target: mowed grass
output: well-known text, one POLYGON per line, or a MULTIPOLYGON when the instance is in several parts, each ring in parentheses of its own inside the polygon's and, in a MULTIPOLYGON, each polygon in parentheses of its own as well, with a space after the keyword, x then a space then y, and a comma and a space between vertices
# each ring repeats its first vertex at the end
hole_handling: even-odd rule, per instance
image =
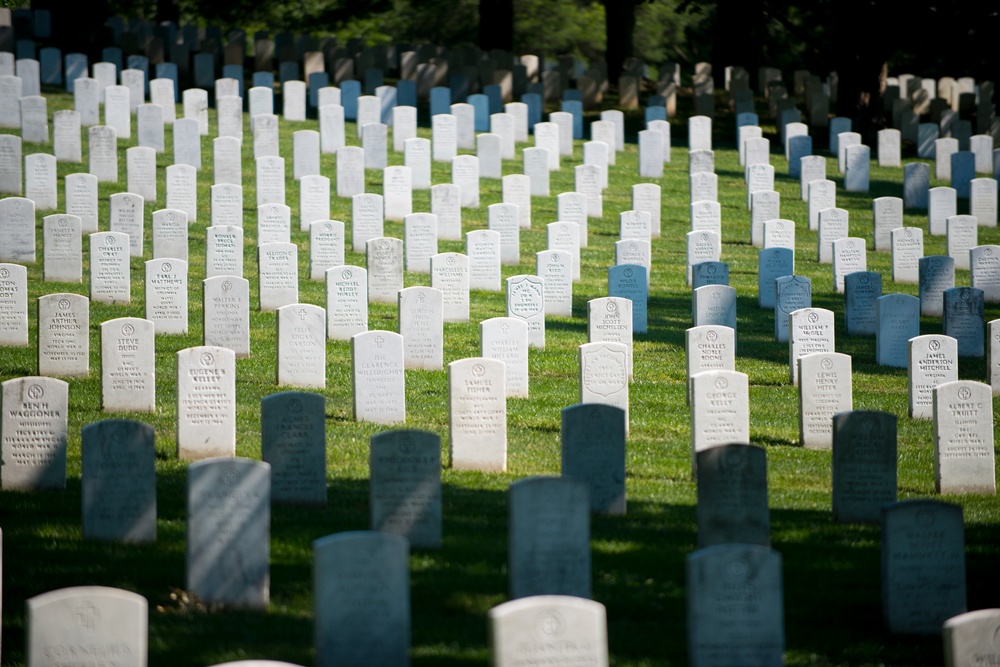
MULTIPOLYGON (((156 336, 157 412, 119 415, 153 424, 157 438, 158 541, 147 546, 86 542, 81 537, 80 428, 111 416, 101 411, 99 324, 114 317, 143 316, 143 261, 132 258, 132 304, 124 306, 91 305, 91 374, 70 386, 68 483, 65 492, 0 493, 0 526, 4 531, 3 658, 10 665, 24 665, 24 600, 66 586, 105 585, 136 591, 149 599, 149 659, 151 665, 205 665, 242 658, 267 658, 312 665, 311 541, 331 533, 368 529, 368 441, 385 427, 353 422, 349 343, 328 341, 326 404, 328 503, 324 508, 275 507, 271 516, 271 604, 266 614, 206 609, 184 592, 185 464, 175 457, 176 350, 201 344, 205 230, 210 222, 211 138, 203 136, 197 220, 190 225, 189 334, 156 336)), ((749 374, 751 441, 767 449, 773 547, 782 554, 788 665, 940 665, 941 639, 891 636, 881 624, 878 526, 835 524, 830 513, 831 453, 798 447, 798 391, 788 383, 787 346, 773 340, 773 312, 757 308, 757 249, 749 245, 749 216, 731 116, 724 111, 715 122, 715 160, 723 222, 723 251, 738 298, 738 370, 749 374)), ((686 664, 684 562, 697 543, 685 383, 684 330, 691 325, 691 291, 685 284, 685 234, 689 229, 686 124, 673 121, 674 153, 662 179, 662 237, 654 240, 648 334, 635 336, 635 381, 630 388, 631 431, 627 447, 627 516, 592 518, 593 597, 607 606, 612 664, 625 666, 686 664)), ((411 554, 412 657, 417 665, 483 665, 489 660, 486 611, 506 600, 507 487, 519 478, 560 473, 560 410, 578 402, 578 345, 586 341, 586 302, 607 294, 606 269, 613 263, 619 212, 631 209, 631 187, 638 179, 636 135, 642 112, 627 115, 627 146, 610 173, 601 219, 590 220, 589 246, 582 251, 582 280, 574 286, 574 317, 548 319, 546 349, 530 352, 531 398, 508 400, 508 472, 498 474, 443 470, 444 542, 442 549, 411 554)), ((831 266, 816 263, 816 233, 807 230, 807 208, 778 148, 774 125, 766 125, 784 217, 796 221, 797 273, 813 280, 813 304, 836 312, 837 350, 853 355, 854 408, 887 411, 899 417, 899 498, 934 497, 932 423, 906 417, 907 372, 874 365, 874 339, 845 336, 842 296, 833 292, 831 266)), ((252 355, 238 362, 237 455, 260 459, 260 399, 276 391, 275 314, 251 312, 252 355)), ((1000 605, 1000 584, 995 572, 1000 552, 1000 503, 992 496, 945 497, 965 509, 969 609, 1000 605)), ((439 433, 447 460, 447 376, 444 370, 406 372, 407 426, 439 433)), ((573 189, 573 166, 582 162, 581 141, 551 179, 551 196, 533 198, 532 228, 521 232, 521 265, 503 268, 503 277, 534 272, 534 253, 546 247, 545 224, 557 220, 556 194, 573 189)), ((286 158, 287 202, 292 208, 292 239, 299 247, 300 302, 325 306, 324 284, 308 281, 308 234, 298 231, 298 186, 292 179, 292 131, 319 128, 313 121, 281 124, 281 154, 286 158)), ((505 314, 501 293, 473 292, 470 323, 445 324, 445 363, 479 354, 478 321, 505 314)), ((871 198, 902 193, 902 170, 873 167, 870 194, 838 194, 838 206, 849 209, 851 236, 872 237, 871 198)), ((257 303, 255 183, 249 122, 244 123, 245 272, 257 303)), ((37 321, 31 315, 30 348, 0 348, 2 380, 36 373, 37 321)), ((499 180, 481 180, 481 207, 463 210, 463 231, 487 227, 487 205, 501 201, 499 180)), ((30 312, 38 295, 63 291, 87 294, 87 284, 42 283, 40 230, 37 263, 29 267, 30 312)), ((916 294, 916 286, 892 283, 889 254, 868 252, 868 268, 883 273, 883 291, 916 294)), ((120 141, 120 183, 100 185, 100 229, 107 230, 109 194, 126 190, 124 149, 132 142, 120 141)), ((170 128, 166 153, 158 156, 159 202, 146 202, 146 258, 150 256, 149 222, 152 211, 165 205, 164 168, 172 162, 170 128)), ((347 263, 364 266, 364 257, 350 251, 351 202, 333 195, 331 216, 348 224, 347 263)), ((369 328, 397 330, 396 307, 371 304, 369 328)), ((983 381, 987 374, 983 360, 962 359, 959 377, 983 381)), ((70 96, 49 90, 49 111, 73 107, 70 96)), ((926 235, 925 254, 945 254, 944 238, 926 235)), ((433 163, 433 183, 450 182, 450 165, 433 163)), ((927 228, 925 212, 906 211, 906 225, 927 228)), ((367 192, 382 193, 380 172, 367 171, 367 192)), ((415 191, 414 211, 429 211, 429 191, 415 191)), ((62 177, 87 167, 60 163, 60 208, 64 200, 62 177)), ((322 172, 335 182, 335 156, 322 155, 322 172)), ((998 243, 998 229, 980 229, 980 243, 998 243)), ((429 285, 428 275, 406 274, 405 285, 429 285)), ((464 242, 440 241, 439 251, 464 251, 464 242)), ((940 320, 926 318, 921 333, 941 332, 940 320)), ((402 238, 402 223, 386 222, 386 235, 402 238)), ((504 173, 521 173, 521 159, 504 163, 504 173)), ((828 174, 840 184, 835 158, 828 158, 828 174)), ((1000 316, 1000 306, 987 304, 987 320, 1000 316)), ((354 124, 347 125, 348 143, 358 144, 354 124)), ((957 271, 957 284, 968 284, 968 272, 957 271)), ((420 135, 430 137, 422 108, 420 135)), ((390 164, 402 164, 403 155, 389 152, 390 164)), ((25 145, 24 155, 52 147, 25 145)))

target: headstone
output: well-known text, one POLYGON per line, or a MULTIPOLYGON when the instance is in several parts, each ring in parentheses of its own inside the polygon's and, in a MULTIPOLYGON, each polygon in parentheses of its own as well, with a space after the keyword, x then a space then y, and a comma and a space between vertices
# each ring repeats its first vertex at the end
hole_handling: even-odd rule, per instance
POLYGON ((696 477, 697 453, 713 445, 750 442, 748 377, 745 373, 729 370, 709 370, 691 375, 691 394, 690 425, 692 475, 696 477))
POLYGON ((241 146, 242 142, 240 138, 229 136, 221 136, 213 139, 213 162, 214 184, 226 183, 241 186, 242 178, 241 146))
POLYGON ((219 275, 203 280, 203 344, 231 349, 239 359, 250 357, 250 324, 249 315, 250 305, 249 282, 241 277, 230 275, 219 275))
POLYGON ((41 153, 25 156, 25 197, 35 202, 35 210, 55 210, 57 206, 58 195, 57 188, 57 164, 54 156, 41 153))
POLYGON ((154 429, 149 425, 127 420, 109 419, 84 426, 82 430, 82 529, 85 538, 108 541, 131 542, 153 542, 156 538, 156 497, 154 429))
POLYGON ((798 360, 807 355, 822 352, 835 352, 835 336, 834 313, 828 309, 807 307, 789 312, 789 348, 789 380, 794 386, 799 384, 798 360))
POLYGON ((27 269, 20 264, 0 264, 0 347, 28 347, 28 323, 27 300, 28 289, 27 280, 27 269))
POLYGON ((945 235, 947 230, 947 218, 957 215, 957 200, 955 188, 942 186, 929 189, 929 232, 933 235, 945 235))
POLYGON ((897 420, 895 415, 884 412, 853 410, 833 415, 832 466, 832 509, 834 520, 844 522, 859 522, 874 523, 879 521, 881 507, 888 503, 895 503, 897 496, 897 420))
POLYGON ((370 510, 372 530, 405 537, 412 546, 426 548, 441 547, 442 531, 441 457, 440 438, 437 434, 414 430, 392 430, 372 435, 370 453, 370 510))
POLYGON ((775 279, 774 333, 776 342, 789 342, 789 316, 792 312, 801 308, 811 308, 812 298, 811 280, 804 276, 788 274, 775 279))
POLYGON ((883 618, 891 633, 938 635, 945 620, 966 610, 965 540, 961 507, 932 500, 904 500, 881 508, 881 557, 883 618))
POLYGON ((188 262, 178 258, 151 259, 145 263, 145 317, 154 323, 156 334, 187 334, 188 320, 188 305, 187 290, 188 262))
POLYGON ((293 391, 287 391, 263 397, 261 401, 261 458, 271 466, 271 498, 273 503, 305 505, 325 505, 327 500, 326 475, 325 399, 321 394, 293 391))
POLYGON ((315 663, 318 667, 332 667, 336 665, 405 665, 409 663, 410 637, 410 603, 409 544, 404 537, 373 531, 356 531, 335 534, 313 541, 313 579, 315 663))
POLYGON ((774 666, 783 664, 785 644, 782 574, 782 562, 780 554, 766 546, 751 544, 718 544, 689 553, 686 566, 687 596, 688 654, 692 663, 703 666, 749 664, 774 666))
POLYGON ((99 182, 118 182, 117 135, 114 128, 98 125, 90 127, 88 131, 89 141, 88 145, 89 155, 89 172, 97 177, 99 182))
POLYGON ((385 424, 406 422, 403 347, 403 337, 399 334, 381 330, 373 330, 356 334, 351 338, 354 420, 385 424))
POLYGON ((285 163, 284 158, 273 156, 264 156, 256 159, 256 185, 257 193, 256 206, 273 203, 285 204, 285 163))
MULTIPOLYGON (((152 212, 152 258, 174 258, 186 261, 188 259, 189 239, 188 219, 186 212, 176 209, 168 208, 152 212)), ((134 242, 130 233, 130 244, 134 242)))
POLYGON ((630 346, 623 343, 611 342, 591 342, 579 346, 580 381, 580 404, 596 403, 620 408, 624 413, 624 433, 628 435, 629 387, 629 357, 630 346))
POLYGON ((951 257, 938 255, 919 258, 919 285, 920 315, 942 317, 944 313, 944 291, 955 287, 955 260, 951 257))
POLYGON ((372 303, 397 303, 398 292, 403 288, 403 242, 399 239, 388 237, 371 238, 367 243, 368 301, 372 303))
POLYGON ((43 280, 59 282, 80 282, 82 278, 82 243, 80 218, 73 215, 58 214, 43 217, 43 280))
POLYGON ((102 586, 79 586, 46 592, 26 600, 27 614, 25 651, 27 664, 36 665, 51 664, 84 651, 88 653, 99 651, 114 654, 115 662, 125 667, 139 667, 146 663, 148 650, 148 604, 145 598, 133 592, 102 586))
POLYGON ((804 156, 800 159, 800 196, 803 201, 809 202, 809 184, 818 180, 826 180, 827 173, 826 168, 826 157, 810 155, 804 156))
POLYGON ((874 199, 872 203, 874 226, 873 231, 874 247, 876 251, 892 250, 891 238, 892 231, 903 226, 903 200, 897 197, 880 197, 874 199))
POLYGON ((525 275, 520 275, 507 278, 506 285, 506 316, 524 321, 528 327, 528 337, 529 347, 540 348, 545 348, 545 305, 543 285, 543 279, 537 276, 525 275))
POLYGON ((916 227, 900 227, 893 230, 891 234, 892 244, 892 276, 893 282, 900 283, 915 284, 919 282, 919 261, 923 256, 923 229, 916 227))
POLYGON ((838 293, 844 293, 844 279, 846 275, 861 271, 867 271, 867 265, 866 244, 863 238, 847 237, 833 240, 833 277, 834 291, 838 293))
POLYGON ((514 482, 509 490, 508 562, 509 596, 514 599, 540 595, 571 595, 588 599, 591 594, 591 569, 588 489, 586 482, 566 477, 532 477, 514 482))
POLYGON ((460 187, 460 202, 462 208, 478 208, 480 199, 478 158, 471 155, 459 155, 451 159, 452 183, 460 187))
POLYGON ((995 303, 1000 302, 1000 245, 980 245, 970 249, 970 286, 982 290, 985 303, 995 303))
POLYGON ((696 512, 698 532, 698 548, 737 543, 769 546, 771 542, 770 520, 768 502, 767 465, 766 450, 760 447, 737 443, 712 445, 697 453, 697 467, 698 471, 696 512))
POLYGON ((498 232, 500 236, 500 263, 506 265, 518 265, 520 261, 520 236, 519 209, 516 204, 506 203, 493 204, 488 207, 488 222, 490 230, 498 232))
POLYGON ((794 253, 792 249, 779 247, 762 250, 758 252, 758 304, 760 308, 774 309, 775 305, 776 293, 775 280, 780 277, 794 274, 794 253))
POLYGON ((877 326, 876 315, 876 302, 882 295, 882 277, 878 272, 860 271, 847 274, 844 279, 846 333, 851 336, 875 336, 877 326))
POLYGON ((309 304, 296 303, 277 307, 277 385, 298 387, 323 389, 326 385, 326 339, 325 332, 326 314, 323 308, 309 304))
POLYGON ((996 227, 998 218, 998 193, 997 180, 993 178, 976 178, 971 181, 970 188, 970 214, 975 216, 980 227, 996 227))
POLYGON ((608 268, 608 296, 626 298, 632 302, 632 311, 633 333, 647 333, 647 305, 649 290, 646 266, 631 264, 617 264, 608 268))
POLYGON ((354 335, 368 330, 367 272, 364 268, 347 265, 330 268, 326 272, 326 284, 327 338, 333 340, 348 340, 354 335))
POLYGON ((187 523, 186 588, 208 604, 219 604, 234 608, 263 610, 267 608, 269 596, 271 469, 267 463, 240 458, 198 460, 187 467, 187 523))
POLYGON ((259 307, 261 312, 275 312, 282 306, 298 303, 298 272, 297 245, 293 243, 273 242, 262 244, 258 248, 259 292, 259 307))
POLYGON ((8 262, 21 263, 35 263, 35 206, 32 200, 19 197, 7 197, 0 199, 0 218, 4 242, 0 246, 0 260, 8 262))
POLYGON ((818 230, 819 222, 819 212, 822 210, 836 207, 836 186, 833 180, 824 179, 826 180, 815 180, 809 183, 808 192, 809 230, 818 230))
POLYGON ((970 215, 953 215, 947 219, 947 236, 946 240, 947 254, 955 260, 955 268, 967 270, 970 268, 970 251, 978 245, 978 226, 975 217, 970 215))
POLYGON ((907 342, 920 334, 920 299, 914 296, 905 294, 888 294, 877 299, 876 308, 877 325, 876 332, 876 365, 900 368, 908 368, 908 361, 906 350, 907 342))
POLYGON ((851 356, 833 351, 812 353, 798 358, 799 376, 799 406, 800 444, 807 449, 827 449, 833 446, 832 419, 836 414, 852 410, 853 406, 851 356))
POLYGON ((23 490, 62 489, 66 488, 66 470, 69 384, 62 380, 44 377, 19 377, 2 382, 2 421, 0 425, 2 436, 2 467, 0 471, 0 488, 7 490, 23 490))
POLYGON ((504 362, 484 357, 457 360, 448 365, 449 391, 449 450, 452 469, 464 470, 506 471, 507 423, 505 377, 504 362))
POLYGON ((944 290, 943 333, 958 340, 958 357, 984 357, 984 296, 981 290, 964 286, 944 290))

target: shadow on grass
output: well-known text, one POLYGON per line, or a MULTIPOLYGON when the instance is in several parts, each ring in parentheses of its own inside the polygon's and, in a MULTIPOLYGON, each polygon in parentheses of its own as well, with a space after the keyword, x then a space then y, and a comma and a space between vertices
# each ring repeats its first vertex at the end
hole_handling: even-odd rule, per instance
MULTIPOLYGON (((222 610, 207 612, 184 597, 184 497, 186 485, 183 469, 159 475, 159 541, 151 545, 127 545, 82 541, 79 528, 80 484, 72 479, 65 493, 4 493, 6 567, 3 636, 8 665, 24 661, 24 600, 41 592, 77 585, 107 585, 140 592, 150 603, 150 664, 206 665, 225 660, 262 657, 312 665, 312 540, 337 532, 368 528, 368 484, 366 480, 336 479, 330 482, 326 508, 276 507, 272 509, 271 602, 268 614, 222 610)), ((772 509, 773 548, 782 553, 788 664, 940 665, 941 643, 939 638, 893 637, 882 628, 880 594, 879 533, 877 526, 835 524, 827 511, 772 509)), ((617 664, 679 665, 687 662, 685 632, 685 559, 697 543, 695 510, 692 506, 630 500, 626 517, 594 516, 591 523, 593 596, 607 606, 610 650, 617 664)), ((487 610, 507 599, 507 492, 467 487, 460 482, 443 485, 444 543, 440 550, 414 550, 411 556, 411 603, 414 665, 484 665, 488 658, 487 610)), ((1000 546, 1000 528, 975 523, 966 528, 969 609, 995 605, 1000 589, 994 570, 1000 546)))

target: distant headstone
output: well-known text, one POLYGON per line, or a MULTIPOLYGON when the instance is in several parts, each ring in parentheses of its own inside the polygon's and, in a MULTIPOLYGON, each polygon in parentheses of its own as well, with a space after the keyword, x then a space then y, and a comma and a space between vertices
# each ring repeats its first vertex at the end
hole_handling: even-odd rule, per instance
POLYGON ((789 316, 792 312, 801 308, 810 308, 812 303, 812 292, 810 279, 804 276, 786 275, 775 279, 774 333, 776 342, 787 342, 789 338, 789 316))
POLYGON ((434 288, 416 286, 399 290, 398 299, 399 332, 403 337, 403 350, 404 367, 410 369, 439 370, 443 367, 443 292, 434 288))

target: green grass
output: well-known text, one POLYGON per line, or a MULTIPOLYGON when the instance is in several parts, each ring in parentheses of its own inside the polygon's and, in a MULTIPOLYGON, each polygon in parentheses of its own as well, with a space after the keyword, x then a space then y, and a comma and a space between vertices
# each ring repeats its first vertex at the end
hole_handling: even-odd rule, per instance
MULTIPOLYGON (((210 219, 211 139, 204 137, 198 189, 198 222, 191 225, 189 334, 156 336, 157 413, 125 415, 154 425, 157 435, 158 541, 151 545, 106 544, 81 540, 80 428, 108 416, 100 410, 99 323, 109 318, 143 315, 143 263, 132 258, 132 304, 124 306, 91 305, 91 377, 71 381, 68 480, 66 492, 0 493, 0 523, 5 531, 3 637, 7 664, 24 664, 24 600, 42 592, 75 585, 108 585, 135 591, 149 599, 150 665, 204 665, 241 658, 260 657, 312 664, 311 541, 331 533, 368 528, 368 439, 384 427, 352 422, 349 343, 328 342, 326 403, 328 506, 318 509, 275 507, 272 516, 271 604, 267 613, 205 612, 180 589, 184 583, 185 465, 175 457, 175 352, 201 343, 201 297, 205 231, 210 219)), ((773 341, 773 313, 756 307, 756 249, 749 245, 749 220, 730 115, 717 118, 715 161, 723 220, 723 256, 738 294, 738 369, 749 374, 751 441, 767 448, 773 545, 783 555, 788 665, 933 665, 941 663, 941 639, 890 636, 881 623, 878 528, 835 524, 830 513, 830 453, 798 447, 797 392, 788 382, 787 346, 773 341)), ((690 290, 685 285, 684 235, 690 228, 684 121, 674 121, 674 155, 663 176, 662 238, 654 240, 648 335, 636 335, 627 462, 628 515, 592 518, 593 597, 607 606, 611 657, 615 666, 686 664, 684 560, 696 546, 695 486, 690 477, 689 413, 685 404, 684 331, 690 324, 690 290)), ((416 551, 411 557, 413 660, 417 665, 482 665, 488 660, 486 611, 506 599, 506 489, 516 478, 559 474, 560 410, 578 400, 577 346, 586 341, 586 301, 606 294, 606 268, 613 262, 619 212, 630 208, 631 184, 639 182, 635 138, 642 117, 627 116, 629 143, 610 176, 602 220, 590 220, 590 246, 582 251, 582 280, 574 286, 574 317, 548 319, 546 350, 530 353, 531 398, 508 400, 508 473, 443 471, 444 545, 438 551, 416 551)), ((854 408, 883 410, 899 416, 899 498, 934 496, 931 423, 906 418, 906 371, 875 366, 873 339, 845 336, 842 295, 833 294, 831 267, 815 263, 816 232, 807 231, 807 209, 780 153, 772 153, 783 217, 797 221, 797 272, 813 279, 813 304, 836 312, 837 350, 853 355, 854 408)), ((279 390, 275 382, 275 314, 251 312, 252 357, 238 361, 237 454, 260 458, 259 399, 279 390)), ((965 508, 969 609, 1000 605, 996 564, 1000 555, 1000 502, 991 496, 947 497, 965 508)), ((407 371, 407 425, 440 433, 447 448, 446 371, 407 371)), ((574 154, 551 178, 551 197, 533 199, 533 229, 521 231, 521 266, 503 268, 503 277, 534 272, 533 253, 545 249, 545 223, 556 220, 556 194, 570 190, 583 151, 577 141, 574 154)), ((470 323, 445 325, 444 362, 478 355, 478 321, 505 313, 502 293, 472 294, 470 323)), ((291 181, 291 132, 317 125, 281 122, 281 152, 287 161, 287 201, 293 210, 292 240, 299 245, 300 301, 325 306, 324 284, 307 280, 308 234, 297 230, 298 185, 291 181)), ((873 168, 870 194, 838 194, 838 205, 849 210, 851 235, 871 238, 873 197, 902 194, 902 169, 873 168)), ((251 304, 257 300, 256 217, 251 136, 247 122, 244 135, 245 275, 251 282, 251 304)), ((32 316, 29 349, 0 348, 0 378, 35 374, 37 324, 32 316)), ((486 206, 500 201, 500 181, 483 180, 480 209, 463 211, 463 231, 486 227, 486 206)), ((40 231, 38 263, 28 267, 30 301, 52 291, 88 292, 84 284, 42 283, 40 231)), ((889 254, 868 252, 868 268, 883 273, 884 291, 916 294, 916 286, 892 284, 889 254)), ((107 229, 107 196, 125 189, 125 142, 119 143, 121 184, 100 184, 100 229, 107 229)), ((395 307, 371 304, 369 328, 398 329, 395 307)), ((171 163, 170 150, 158 158, 159 204, 146 203, 146 221, 165 200, 164 167, 171 163)), ((984 380, 984 361, 962 359, 960 378, 984 380)), ((350 201, 332 197, 332 216, 350 226, 350 201)), ((71 97, 52 92, 48 112, 73 106, 71 97)), ((927 236, 924 254, 944 254, 944 238, 927 236)), ((449 165, 433 164, 433 182, 451 182, 449 165)), ((429 191, 416 191, 413 210, 429 211, 429 191)), ((367 191, 381 193, 381 173, 367 172, 367 191)), ((63 177, 86 166, 59 163, 61 207, 63 177)), ((980 229, 980 243, 998 243, 998 229, 980 229)), ((926 227, 926 215, 908 211, 906 225, 926 227)), ((924 318, 921 333, 941 332, 940 320, 924 318)), ((406 274, 406 286, 429 284, 429 275, 406 274)), ((438 250, 464 252, 464 242, 440 241, 438 250)), ((323 155, 323 174, 334 177, 335 156, 323 155)), ((402 224, 386 222, 386 235, 402 238, 402 224)), ((504 163, 504 173, 521 173, 519 160, 504 163)), ((365 265, 347 243, 346 262, 365 265)), ((988 304, 987 319, 1000 317, 1000 306, 988 304)), ((836 181, 836 159, 828 159, 828 171, 836 181)), ((958 271, 957 284, 968 284, 968 272, 958 271)), ((24 154, 52 148, 26 145, 24 154)), ((391 164, 402 164, 402 155, 389 153, 391 164)), ((776 144, 773 125, 764 131, 776 144)))

